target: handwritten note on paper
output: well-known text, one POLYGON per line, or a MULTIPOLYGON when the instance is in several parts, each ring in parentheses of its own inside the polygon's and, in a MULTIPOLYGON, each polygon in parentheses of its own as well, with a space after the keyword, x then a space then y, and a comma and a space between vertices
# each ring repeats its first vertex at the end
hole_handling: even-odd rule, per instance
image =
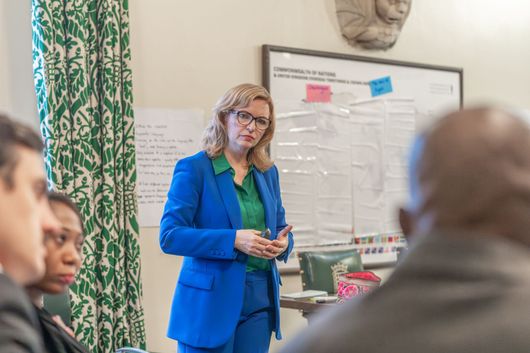
POLYGON ((389 93, 391 93, 393 90, 392 84, 390 76, 386 76, 378 79, 373 80, 369 82, 371 92, 371 96, 374 97, 389 93))
POLYGON ((135 108, 136 148, 138 191, 139 223, 141 227, 151 227, 159 225, 175 165, 178 160, 198 152, 204 124, 202 111, 181 109, 177 110, 142 108, 135 108))
POLYGON ((314 102, 327 103, 331 102, 331 85, 313 84, 306 84, 306 102, 314 102))

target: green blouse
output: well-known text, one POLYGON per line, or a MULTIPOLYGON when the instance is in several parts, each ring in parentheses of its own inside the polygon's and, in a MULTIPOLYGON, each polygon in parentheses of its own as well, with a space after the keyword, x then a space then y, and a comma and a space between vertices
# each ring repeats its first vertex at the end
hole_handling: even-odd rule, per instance
MULTIPOLYGON (((245 229, 253 229, 261 231, 266 229, 264 209, 253 176, 252 171, 254 167, 251 165, 241 185, 237 184, 234 180, 234 184, 241 212, 243 227, 245 229)), ((215 176, 229 170, 232 176, 235 177, 235 172, 227 160, 223 153, 217 159, 212 160, 215 176)), ((259 258, 249 255, 246 271, 266 270, 270 270, 270 262, 266 259, 259 258)))

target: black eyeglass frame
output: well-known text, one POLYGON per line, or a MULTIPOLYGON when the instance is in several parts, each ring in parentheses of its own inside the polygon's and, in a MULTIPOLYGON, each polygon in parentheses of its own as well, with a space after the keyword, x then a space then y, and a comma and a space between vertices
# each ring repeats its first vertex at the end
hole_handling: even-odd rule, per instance
POLYGON ((269 128, 271 124, 271 120, 267 118, 260 116, 256 117, 250 113, 246 111, 242 110, 231 109, 227 111, 227 113, 236 115, 236 118, 239 124, 243 126, 247 126, 251 124, 254 120, 255 122, 255 127, 256 129, 261 131, 265 131, 269 128), (246 124, 242 122, 241 123, 240 116, 241 113, 249 115, 252 119, 246 124), (268 123, 267 127, 261 129, 258 125, 258 119, 264 120, 268 123))

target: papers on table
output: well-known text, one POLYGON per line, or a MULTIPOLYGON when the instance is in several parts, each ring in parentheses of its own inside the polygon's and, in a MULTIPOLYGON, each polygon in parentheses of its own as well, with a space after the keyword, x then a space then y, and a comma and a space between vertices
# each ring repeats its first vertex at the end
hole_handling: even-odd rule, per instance
POLYGON ((314 297, 323 297, 327 296, 328 293, 326 291, 314 290, 306 290, 304 291, 291 293, 281 294, 281 297, 293 299, 306 299, 314 297))

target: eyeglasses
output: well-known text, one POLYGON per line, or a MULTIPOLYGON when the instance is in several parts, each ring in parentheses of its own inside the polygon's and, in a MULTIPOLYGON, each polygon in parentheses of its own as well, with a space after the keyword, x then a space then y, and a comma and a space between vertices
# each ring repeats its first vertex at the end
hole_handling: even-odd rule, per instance
POLYGON ((271 122, 270 119, 263 117, 256 117, 249 113, 245 111, 233 110, 229 110, 228 112, 236 115, 238 123, 244 126, 249 126, 255 119, 255 126, 257 130, 264 131, 269 127, 271 122))

